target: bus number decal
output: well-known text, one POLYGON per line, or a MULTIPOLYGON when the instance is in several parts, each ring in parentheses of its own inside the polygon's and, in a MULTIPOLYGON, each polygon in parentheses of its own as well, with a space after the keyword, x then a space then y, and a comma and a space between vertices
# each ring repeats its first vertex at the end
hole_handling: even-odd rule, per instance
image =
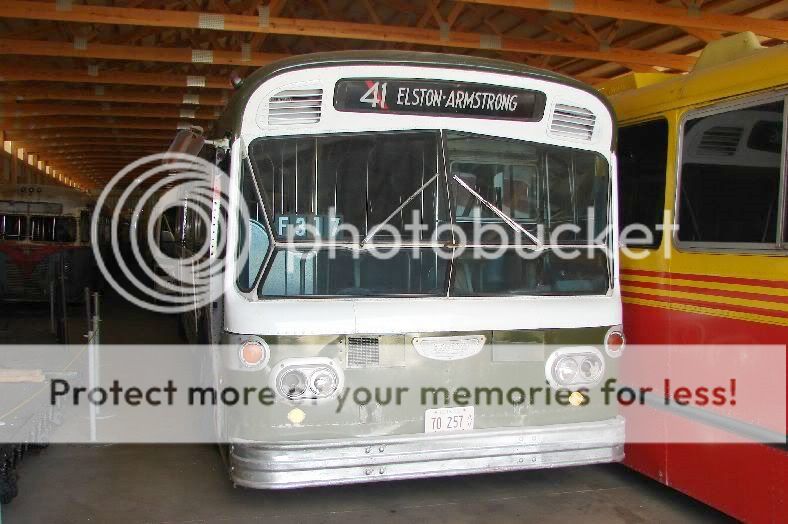
POLYGON ((373 108, 379 107, 384 110, 389 108, 386 104, 387 87, 388 83, 386 82, 381 83, 377 82, 367 81, 366 84, 369 89, 362 95, 359 101, 367 103, 373 108))

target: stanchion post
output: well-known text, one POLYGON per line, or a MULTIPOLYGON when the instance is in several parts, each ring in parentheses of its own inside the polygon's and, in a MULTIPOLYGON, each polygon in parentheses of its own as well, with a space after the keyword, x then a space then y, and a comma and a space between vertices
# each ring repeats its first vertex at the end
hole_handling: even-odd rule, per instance
MULTIPOLYGON (((93 391, 97 387, 96 378, 96 359, 94 338, 95 334, 93 331, 88 331, 88 387, 89 391, 93 391)), ((96 443, 96 427, 97 407, 94 402, 88 402, 89 410, 89 420, 90 442, 96 443)))
MULTIPOLYGON (((100 302, 99 292, 93 292, 92 296, 93 300, 92 334, 92 337, 90 338, 93 350, 94 360, 93 378, 96 385, 100 384, 100 356, 99 352, 101 335, 100 302)), ((95 410, 96 414, 100 413, 100 407, 96 406, 95 410)))
POLYGON ((65 282, 65 265, 64 258, 61 254, 60 261, 60 284, 61 292, 63 329, 64 337, 64 344, 69 344, 69 336, 67 316, 67 300, 65 282))
POLYGON ((92 327, 91 322, 92 321, 91 314, 91 293, 89 287, 86 286, 83 291, 84 295, 85 308, 86 312, 86 316, 87 332, 91 331, 92 327))
POLYGON ((57 331, 55 315, 55 283, 54 279, 49 282, 50 321, 50 328, 51 334, 56 335, 57 331))

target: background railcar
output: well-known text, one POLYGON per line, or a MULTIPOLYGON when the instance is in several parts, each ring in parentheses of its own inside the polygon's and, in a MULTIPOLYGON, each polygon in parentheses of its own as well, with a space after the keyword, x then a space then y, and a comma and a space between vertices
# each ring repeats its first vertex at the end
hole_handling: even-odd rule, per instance
MULTIPOLYGON (((610 95, 619 119, 620 225, 645 224, 653 235, 648 244, 630 245, 632 256, 621 255, 625 328, 630 342, 637 344, 785 344, 788 339, 788 214, 786 210, 786 103, 788 99, 788 47, 761 48, 753 34, 744 33, 710 44, 702 54, 694 71, 686 75, 635 74, 612 81, 601 89, 610 95)), ((741 519, 752 521, 780 521, 785 497, 784 473, 788 470, 788 455, 784 447, 761 444, 688 444, 664 443, 628 445, 626 463, 635 469, 741 519)), ((735 440, 735 427, 757 433, 775 422, 753 412, 748 420, 719 420, 735 440)), ((742 373, 764 361, 765 354, 754 348, 741 353, 742 373)), ((697 423, 697 435, 712 435, 716 429, 697 423)), ((764 396, 763 403, 785 401, 764 396)), ((672 421, 666 419, 667 435, 672 421)))
POLYGON ((0 301, 28 301, 32 302, 48 300, 51 282, 57 281, 62 270, 64 277, 65 294, 68 301, 77 301, 82 298, 84 287, 95 287, 98 275, 91 248, 90 225, 94 199, 89 195, 70 188, 51 185, 18 184, 0 187, 0 301))

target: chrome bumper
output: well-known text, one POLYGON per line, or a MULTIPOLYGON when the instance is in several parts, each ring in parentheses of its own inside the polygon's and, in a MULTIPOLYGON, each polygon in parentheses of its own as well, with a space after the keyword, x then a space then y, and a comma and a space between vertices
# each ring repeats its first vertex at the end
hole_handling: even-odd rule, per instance
POLYGON ((625 428, 624 420, 621 416, 603 421, 535 427, 525 427, 474 431, 449 434, 421 434, 329 440, 271 443, 238 441, 232 445, 230 454, 231 478, 235 484, 252 488, 279 489, 365 482, 579 465, 619 461, 623 459, 625 428))

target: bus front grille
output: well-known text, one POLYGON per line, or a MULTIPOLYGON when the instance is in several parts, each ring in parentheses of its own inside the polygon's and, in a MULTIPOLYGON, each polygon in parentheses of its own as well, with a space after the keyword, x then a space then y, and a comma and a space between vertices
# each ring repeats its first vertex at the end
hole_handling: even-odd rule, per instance
POLYGON ((353 336, 347 338, 347 364, 349 368, 362 368, 366 367, 379 366, 380 362, 380 341, 379 337, 371 336, 353 336))

